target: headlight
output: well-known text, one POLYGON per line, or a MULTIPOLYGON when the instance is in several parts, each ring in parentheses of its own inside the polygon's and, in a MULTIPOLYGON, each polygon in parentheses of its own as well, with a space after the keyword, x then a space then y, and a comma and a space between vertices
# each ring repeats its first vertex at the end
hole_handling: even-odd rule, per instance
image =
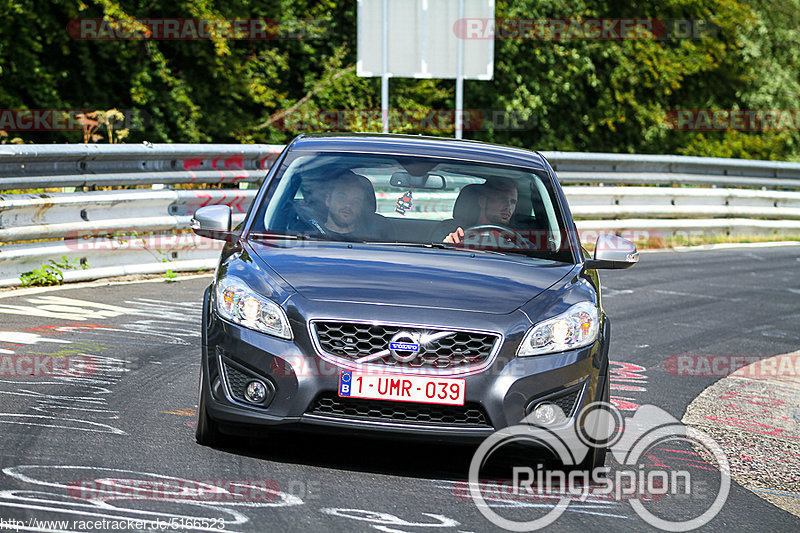
POLYGON ((291 339, 292 335, 287 318, 282 308, 274 302, 258 294, 247 286, 242 280, 229 276, 219 280, 216 286, 216 309, 220 316, 243 326, 286 339, 291 339))
POLYGON ((564 351, 586 346, 596 341, 599 329, 597 308, 591 302, 582 302, 572 306, 565 312, 550 319, 535 324, 526 334, 517 352, 517 356, 526 356, 539 355, 564 351))

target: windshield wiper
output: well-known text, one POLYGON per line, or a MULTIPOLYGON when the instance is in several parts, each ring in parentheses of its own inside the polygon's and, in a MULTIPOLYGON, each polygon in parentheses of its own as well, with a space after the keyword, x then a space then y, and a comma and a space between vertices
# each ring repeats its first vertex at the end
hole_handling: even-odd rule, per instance
POLYGON ((385 245, 409 247, 427 248, 446 249, 465 250, 450 243, 431 243, 421 242, 375 241, 364 241, 365 243, 370 244, 385 245))
POLYGON ((443 242, 408 242, 386 241, 362 241, 366 244, 384 245, 433 249, 439 249, 452 250, 473 253, 479 252, 480 253, 502 255, 520 255, 531 258, 542 258, 538 255, 543 252, 538 250, 514 248, 503 250, 497 250, 478 248, 468 248, 451 243, 443 242))
POLYGON ((440 249, 453 250, 465 252, 475 252, 494 253, 504 255, 506 252, 499 251, 480 249, 462 247, 452 243, 440 242, 421 243, 417 242, 380 242, 366 241, 372 244, 380 244, 410 247, 416 247, 432 249, 440 249))
POLYGON ((449 249, 469 252, 473 253, 477 252, 490 254, 505 255, 522 255, 528 257, 536 257, 537 250, 526 249, 522 248, 514 248, 499 250, 480 248, 468 248, 454 244, 441 242, 443 243, 427 243, 423 246, 441 249, 449 249))
POLYGON ((252 232, 248 234, 248 238, 254 238, 270 240, 323 240, 318 237, 302 234, 289 234, 267 233, 262 233, 252 232))

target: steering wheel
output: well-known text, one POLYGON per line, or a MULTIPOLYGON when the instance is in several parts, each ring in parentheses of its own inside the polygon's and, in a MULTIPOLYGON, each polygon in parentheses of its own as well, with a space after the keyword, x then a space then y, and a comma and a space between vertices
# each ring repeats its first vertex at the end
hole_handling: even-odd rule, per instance
POLYGON ((479 234, 494 232, 498 232, 502 235, 509 236, 507 240, 513 242, 517 248, 535 248, 533 244, 525 237, 517 231, 511 228, 505 226, 493 224, 486 224, 469 227, 465 231, 465 243, 467 240, 467 232, 479 234))
POLYGON ((327 235, 327 232, 323 224, 322 224, 311 216, 303 209, 294 209, 297 220, 311 228, 319 234, 323 235, 327 235))

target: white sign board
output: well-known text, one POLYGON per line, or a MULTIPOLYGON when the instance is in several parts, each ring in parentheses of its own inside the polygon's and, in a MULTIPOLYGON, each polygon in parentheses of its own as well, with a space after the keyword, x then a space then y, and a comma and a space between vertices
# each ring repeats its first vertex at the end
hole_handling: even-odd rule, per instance
POLYGON ((494 0, 463 0, 463 18, 459 17, 459 0, 358 0, 357 61, 357 75, 364 77, 382 76, 383 72, 382 50, 383 42, 383 4, 388 6, 388 56, 387 74, 392 77, 425 78, 456 78, 459 39, 463 44, 463 79, 491 80, 493 75, 494 38, 464 38, 465 19, 494 20, 494 0))

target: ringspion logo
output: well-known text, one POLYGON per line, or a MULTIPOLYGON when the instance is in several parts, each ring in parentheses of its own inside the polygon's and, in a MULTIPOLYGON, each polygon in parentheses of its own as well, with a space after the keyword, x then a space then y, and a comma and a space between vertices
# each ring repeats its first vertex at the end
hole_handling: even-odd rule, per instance
MULTIPOLYGON (((552 427, 541 426, 529 415, 518 424, 498 430, 483 441, 474 454, 469 469, 468 486, 469 496, 483 516, 495 525, 509 531, 532 531, 544 528, 555 522, 573 502, 583 502, 598 496, 628 503, 639 517, 651 526, 666 531, 686 531, 702 527, 715 517, 726 503, 730 488, 729 461, 718 443, 704 432, 685 426, 664 410, 652 405, 640 406, 631 418, 626 418, 613 406, 603 401, 586 405, 577 416, 574 424, 556 424, 552 427), (486 482, 482 473, 493 456, 520 446, 537 448, 540 454, 549 453, 563 465, 564 469, 545 468, 541 463, 535 469, 530 466, 530 449, 525 455, 525 464, 514 464, 511 487, 486 482), (670 449, 684 447, 696 449, 719 474, 718 485, 712 487, 692 476, 688 469, 675 469, 652 463, 650 458, 665 446, 670 449), (598 447, 606 448, 620 465, 614 469, 600 465, 588 470, 578 466, 598 447), (669 516, 657 504, 664 500, 680 502, 679 516, 669 516), (528 514, 507 511, 515 508, 504 495, 510 491, 514 502, 534 502, 538 505, 521 507, 528 514)), ((563 410, 556 419, 564 420, 563 410)))

